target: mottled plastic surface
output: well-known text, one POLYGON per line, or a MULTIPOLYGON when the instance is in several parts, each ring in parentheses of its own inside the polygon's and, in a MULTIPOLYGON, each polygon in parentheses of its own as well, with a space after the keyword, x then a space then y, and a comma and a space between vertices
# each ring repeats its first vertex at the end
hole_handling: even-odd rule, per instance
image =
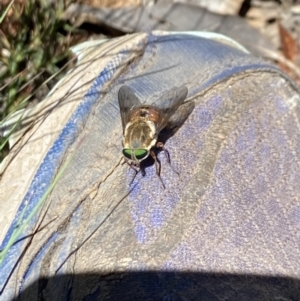
MULTIPOLYGON (((34 235, 17 242, 11 249, 0 269, 1 274, 2 300, 9 300, 19 294, 19 300, 269 300, 296 300, 300 294, 300 187, 298 179, 300 175, 299 92, 294 84, 276 68, 231 45, 214 40, 192 35, 155 33, 137 36, 139 51, 134 60, 120 65, 119 55, 126 59, 132 45, 123 41, 125 51, 112 55, 110 70, 120 70, 116 77, 109 77, 105 67, 91 83, 78 107, 90 104, 83 115, 77 109, 75 117, 76 130, 66 124, 53 145, 65 145, 65 149, 53 146, 40 164, 16 217, 6 235, 3 244, 7 241, 19 220, 25 200, 34 206, 39 199, 35 192, 44 189, 41 178, 47 176, 51 180, 61 165, 61 159, 47 161, 47 157, 71 158, 62 176, 40 211, 24 231, 23 237, 35 231, 34 235), (140 173, 129 186, 133 174, 126 164, 122 164, 121 148, 122 132, 117 97, 118 90, 122 84, 128 85, 147 103, 175 86, 185 85, 189 88, 188 101, 194 101, 196 106, 187 120, 166 142, 176 174, 167 163, 163 151, 158 155, 162 165, 161 177, 166 186, 165 190, 156 176, 154 165, 147 166, 144 178, 140 173), (72 133, 72 139, 63 132, 72 133)), ((21 218, 25 218, 31 210, 30 204, 21 218)))

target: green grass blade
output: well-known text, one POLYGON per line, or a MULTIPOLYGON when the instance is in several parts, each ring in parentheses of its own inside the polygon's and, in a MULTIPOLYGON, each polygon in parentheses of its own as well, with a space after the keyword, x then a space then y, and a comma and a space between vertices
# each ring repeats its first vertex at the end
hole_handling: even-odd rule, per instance
POLYGON ((9 4, 6 9, 2 15, 1 17, 0 15, 0 25, 2 23, 8 12, 14 2, 14 0, 12 0, 9 4))

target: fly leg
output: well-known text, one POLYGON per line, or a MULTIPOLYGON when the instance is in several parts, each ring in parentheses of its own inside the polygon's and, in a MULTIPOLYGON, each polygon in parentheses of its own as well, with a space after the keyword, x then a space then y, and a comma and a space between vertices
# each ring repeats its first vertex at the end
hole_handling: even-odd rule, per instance
POLYGON ((132 179, 133 180, 131 180, 129 185, 131 185, 136 177, 138 173, 140 170, 141 169, 137 170, 135 167, 135 164, 131 162, 130 164, 127 160, 126 162, 129 166, 135 173, 132 179))
POLYGON ((154 151, 151 150, 150 153, 155 162, 156 172, 156 173, 164 188, 165 190, 165 186, 162 180, 160 175, 161 167, 160 161, 158 159, 154 151))
POLYGON ((161 142, 157 142, 156 145, 157 148, 162 148, 162 150, 163 150, 168 163, 174 172, 178 175, 179 175, 179 171, 178 173, 173 167, 171 163, 170 156, 170 155, 168 151, 165 147, 163 143, 161 142))

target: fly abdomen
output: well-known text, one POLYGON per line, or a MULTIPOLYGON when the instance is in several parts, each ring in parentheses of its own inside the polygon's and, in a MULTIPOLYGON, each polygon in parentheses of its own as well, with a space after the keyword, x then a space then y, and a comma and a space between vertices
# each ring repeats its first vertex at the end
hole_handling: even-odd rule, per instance
POLYGON ((144 118, 145 120, 154 122, 155 124, 159 123, 162 117, 161 111, 156 107, 154 106, 143 106, 132 110, 129 120, 133 120, 137 118, 144 118))

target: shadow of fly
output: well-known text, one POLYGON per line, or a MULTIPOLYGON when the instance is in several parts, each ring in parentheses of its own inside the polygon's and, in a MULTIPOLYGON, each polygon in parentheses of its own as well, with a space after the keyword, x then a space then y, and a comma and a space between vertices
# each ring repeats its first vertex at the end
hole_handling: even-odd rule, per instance
POLYGON ((156 169, 156 173, 164 188, 166 188, 160 176, 161 166, 159 159, 157 158, 155 150, 161 148, 164 152, 168 162, 170 165, 170 156, 162 141, 158 141, 158 136, 161 131, 169 126, 174 128, 183 123, 195 106, 193 102, 188 102, 184 103, 188 93, 188 89, 184 86, 174 88, 164 94, 152 104, 142 104, 130 87, 124 85, 119 89, 118 98, 123 130, 123 148, 122 152, 126 162, 135 172, 132 182, 140 169, 144 177, 145 172, 141 167, 141 162, 150 156, 154 159, 156 169))

